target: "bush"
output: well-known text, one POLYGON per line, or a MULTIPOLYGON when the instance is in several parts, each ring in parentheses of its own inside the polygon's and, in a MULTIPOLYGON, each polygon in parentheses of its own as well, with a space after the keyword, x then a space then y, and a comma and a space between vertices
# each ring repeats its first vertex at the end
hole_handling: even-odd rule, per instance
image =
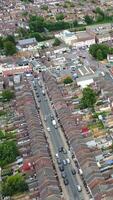
POLYGON ((69 84, 73 82, 72 78, 69 76, 68 77, 64 79, 63 83, 65 84, 69 84))
POLYGON ((5 100, 10 101, 13 97, 14 99, 14 92, 8 89, 6 91, 5 89, 2 93, 2 98, 5 100))
POLYGON ((61 13, 62 14, 58 14, 57 13, 56 18, 57 21, 62 20, 64 19, 64 15, 61 13))

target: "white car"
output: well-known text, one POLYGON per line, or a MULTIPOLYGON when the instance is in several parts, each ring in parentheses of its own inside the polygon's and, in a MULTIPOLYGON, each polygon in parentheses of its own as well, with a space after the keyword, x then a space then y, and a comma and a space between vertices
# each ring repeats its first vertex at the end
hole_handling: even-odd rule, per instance
POLYGON ((68 157, 66 160, 69 165, 70 163, 70 159, 68 157))
POLYGON ((67 165, 67 161, 65 160, 63 160, 63 164, 66 165, 67 165))
POLYGON ((58 153, 55 154, 56 158, 60 158, 59 157, 58 153))
POLYGON ((77 189, 79 193, 80 192, 82 191, 82 187, 79 185, 77 185, 77 189))
POLYGON ((49 126, 48 128, 47 126, 47 131, 50 132, 51 131, 49 126))

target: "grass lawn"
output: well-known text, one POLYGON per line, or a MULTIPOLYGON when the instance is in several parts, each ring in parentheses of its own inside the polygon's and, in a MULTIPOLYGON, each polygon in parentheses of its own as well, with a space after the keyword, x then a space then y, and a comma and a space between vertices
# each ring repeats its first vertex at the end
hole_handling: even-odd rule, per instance
POLYGON ((95 128, 104 129, 104 126, 102 122, 100 121, 95 122, 93 123, 94 122, 90 123, 89 123, 88 127, 91 131, 92 130, 95 128))

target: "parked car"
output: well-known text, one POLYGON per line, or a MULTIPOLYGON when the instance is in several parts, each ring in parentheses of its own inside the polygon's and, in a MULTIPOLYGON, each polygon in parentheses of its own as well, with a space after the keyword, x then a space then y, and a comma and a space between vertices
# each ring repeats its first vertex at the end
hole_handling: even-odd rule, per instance
POLYGON ((64 147, 59 147, 58 150, 60 152, 62 152, 63 148, 64 147))
POLYGON ((69 165, 70 163, 70 159, 68 157, 66 160, 69 165))
POLYGON ((63 153, 66 154, 67 154, 67 151, 64 147, 63 149, 63 153))
POLYGON ((59 166, 60 171, 64 171, 64 167, 62 164, 60 165, 59 166))
POLYGON ((79 193, 80 192, 82 191, 82 187, 79 185, 77 185, 77 189, 79 193))
POLYGON ((60 158, 59 157, 58 153, 55 154, 56 158, 60 158))
POLYGON ((62 171, 61 174, 62 178, 66 178, 66 174, 65 171, 62 171))
POLYGON ((63 160, 63 165, 67 165, 67 161, 65 160, 63 160))
POLYGON ((57 160, 58 165, 59 164, 61 164, 61 159, 59 157, 57 160))
POLYGON ((71 169, 72 174, 75 175, 76 174, 76 170, 74 169, 75 168, 71 169))
POLYGON ((47 127, 47 131, 50 132, 50 127, 47 127))
POLYGON ((54 120, 54 118, 53 114, 49 115, 51 116, 51 120, 54 120))
POLYGON ((67 185, 69 184, 69 182, 67 178, 64 179, 64 184, 67 185))

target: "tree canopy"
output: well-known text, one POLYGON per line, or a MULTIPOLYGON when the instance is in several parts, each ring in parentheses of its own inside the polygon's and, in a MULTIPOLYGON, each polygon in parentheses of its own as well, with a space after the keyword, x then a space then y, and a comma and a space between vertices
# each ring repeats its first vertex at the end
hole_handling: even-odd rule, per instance
POLYGON ((57 21, 62 20, 64 19, 64 15, 65 14, 61 13, 56 15, 56 19, 57 21))
POLYGON ((81 99, 80 104, 81 108, 93 108, 95 103, 96 103, 96 98, 97 100, 96 95, 97 94, 93 91, 94 90, 89 87, 85 88, 83 90, 83 97, 81 99))
POLYGON ((87 14, 84 18, 86 23, 88 24, 86 25, 89 25, 93 23, 93 18, 88 15, 87 14))
POLYGON ((13 141, 6 141, 2 143, 0 143, 0 166, 2 167, 10 163, 14 162, 16 158, 18 155, 18 150, 16 146, 16 143, 13 141))
POLYGON ((54 46, 59 46, 61 43, 61 41, 57 38, 55 38, 53 45, 54 46))
POLYGON ((12 196, 12 195, 27 191, 28 190, 28 186, 26 182, 25 181, 24 177, 19 174, 15 174, 17 175, 7 177, 7 179, 3 182, 2 187, 2 195, 5 196, 12 196))
POLYGON ((92 56, 98 60, 102 60, 107 58, 107 53, 108 55, 111 51, 111 47, 110 49, 109 46, 105 44, 94 44, 90 46, 89 51, 92 56))
POLYGON ((0 50, 4 51, 3 52, 3 54, 8 55, 12 55, 16 53, 16 46, 15 37, 12 35, 7 35, 9 36, 2 38, 4 37, 0 37, 0 50))
POLYGON ((54 31, 66 29, 70 28, 70 27, 73 23, 73 27, 75 27, 79 24, 76 23, 78 22, 74 20, 73 22, 67 22, 63 21, 63 18, 62 20, 60 19, 64 17, 63 14, 60 14, 60 17, 58 14, 57 19, 59 21, 54 22, 54 21, 45 20, 43 17, 39 16, 31 15, 30 18, 29 22, 30 32, 40 32, 40 33, 45 31, 45 29, 46 29, 51 32, 52 31, 54 31))
POLYGON ((4 41, 4 50, 6 55, 9 56, 7 55, 12 55, 16 53, 16 47, 14 43, 10 41, 6 41, 5 43, 4 41))
POLYGON ((69 84, 73 82, 72 78, 69 76, 65 78, 63 82, 65 84, 69 84))

